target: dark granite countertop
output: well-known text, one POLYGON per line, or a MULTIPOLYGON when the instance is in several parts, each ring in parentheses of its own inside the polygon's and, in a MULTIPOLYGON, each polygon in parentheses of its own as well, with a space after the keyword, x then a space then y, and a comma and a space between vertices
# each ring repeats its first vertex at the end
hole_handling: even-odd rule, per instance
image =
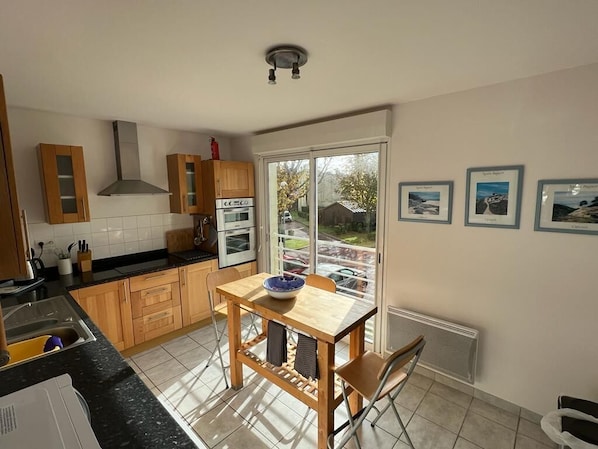
POLYGON ((2 298, 1 303, 3 307, 30 301, 35 301, 58 295, 65 295, 96 337, 96 341, 88 342, 45 357, 28 362, 0 371, 0 397, 64 373, 70 374, 74 386, 87 401, 91 415, 91 425, 102 449, 119 448, 192 448, 197 447, 126 362, 118 351, 106 338, 68 293, 72 289, 197 262, 187 262, 160 254, 152 260, 147 254, 135 262, 129 261, 129 265, 140 264, 153 260, 158 261, 143 269, 123 274, 107 266, 101 266, 102 270, 91 273, 85 278, 78 276, 59 276, 32 290, 15 296, 2 298))

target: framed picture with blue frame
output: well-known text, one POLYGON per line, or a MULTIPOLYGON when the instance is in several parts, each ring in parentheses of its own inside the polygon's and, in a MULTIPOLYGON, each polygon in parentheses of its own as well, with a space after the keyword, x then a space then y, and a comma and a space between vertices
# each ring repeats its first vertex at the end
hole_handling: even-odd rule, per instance
POLYGON ((403 182, 399 183, 399 214, 398 219, 401 221, 424 222, 433 223, 450 224, 452 215, 452 205, 453 181, 433 181, 431 182, 403 182))
POLYGON ((520 224, 520 215, 524 167, 519 165, 511 166, 485 167, 468 168, 467 172, 465 218, 465 226, 493 227, 519 229, 520 224))
POLYGON ((534 229, 540 231, 587 234, 598 235, 598 179, 583 179, 542 180, 538 181, 535 224, 534 229))

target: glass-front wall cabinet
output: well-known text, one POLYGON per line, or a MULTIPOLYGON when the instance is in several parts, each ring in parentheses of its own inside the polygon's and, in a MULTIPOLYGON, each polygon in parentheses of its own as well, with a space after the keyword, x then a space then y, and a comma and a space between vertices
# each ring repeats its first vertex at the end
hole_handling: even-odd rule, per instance
POLYGON ((83 152, 83 148, 79 146, 58 145, 41 143, 39 147, 39 151, 47 219, 50 224, 85 222, 90 220, 86 179, 83 152))

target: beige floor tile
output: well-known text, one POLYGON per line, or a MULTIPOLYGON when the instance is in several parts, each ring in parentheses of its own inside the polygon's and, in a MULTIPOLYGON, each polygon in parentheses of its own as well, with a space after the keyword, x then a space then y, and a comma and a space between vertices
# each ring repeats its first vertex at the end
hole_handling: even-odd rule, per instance
POLYGON ((263 408, 262 412, 249 418, 246 418, 251 425, 252 429, 256 429, 274 443, 276 443, 281 440, 301 423, 301 416, 272 396, 266 394, 261 401, 263 408))
MULTIPOLYGON (((399 438, 402 432, 402 430, 392 410, 388 409, 380 418, 376 423, 376 426, 391 434, 397 438, 399 438)), ((404 407, 399 404, 395 404, 400 417, 406 427, 412 418, 414 412, 404 407)), ((369 426, 377 417, 375 410, 372 410, 367 418, 368 423, 363 424, 369 426)), ((381 400, 377 406, 381 410, 386 404, 388 400, 381 400)))
POLYGON ((311 424, 303 422, 300 422, 298 426, 293 429, 276 444, 276 449, 313 449, 317 447, 318 436, 317 427, 311 424))
POLYGON ((555 448, 558 446, 553 442, 548 437, 541 428, 539 424, 534 423, 524 419, 521 419, 519 423, 518 433, 533 439, 547 446, 555 448))
POLYGON ((174 339, 166 343, 162 344, 162 347, 168 352, 175 357, 191 350, 197 349, 201 346, 199 343, 189 337, 187 335, 174 339))
POLYGON ((154 383, 152 384, 158 385, 172 378, 177 377, 182 375, 188 371, 182 364, 175 359, 171 359, 149 369, 144 372, 147 377, 154 383))
POLYGON ((478 414, 507 427, 513 430, 517 430, 518 423, 519 419, 518 416, 511 413, 501 408, 495 406, 476 398, 474 398, 470 406, 470 410, 478 414))
POLYGON ((208 446, 213 447, 217 445, 241 427, 248 425, 231 406, 225 403, 221 403, 212 408, 208 413, 200 417, 191 424, 193 428, 201 438, 208 446))
POLYGON ((434 382, 434 380, 430 378, 416 372, 413 372, 410 377, 408 381, 409 384, 416 386, 423 389, 427 391, 431 387, 434 382))
POLYGON ((515 449, 548 449, 553 447, 557 447, 556 445, 552 446, 545 445, 535 440, 524 435, 518 434, 516 440, 515 449))
MULTIPOLYGON (((361 446, 364 448, 389 449, 394 448, 398 440, 397 437, 389 433, 378 427, 371 427, 367 421, 358 429, 358 435, 361 446)), ((353 437, 343 447, 346 449, 356 449, 357 446, 353 437)), ((334 440, 338 443, 334 446, 339 448, 338 444, 345 432, 341 432, 334 440)))
POLYGON ((468 408, 473 398, 472 396, 463 392, 450 387, 441 383, 435 382, 430 388, 429 392, 433 393, 446 399, 462 407, 468 408))
MULTIPOLYGON (((414 445, 418 449, 452 449, 457 438, 457 435, 417 415, 414 415, 407 427, 407 431, 414 445)), ((406 442, 405 434, 400 437, 401 442, 406 442)))
POLYGON ((156 366, 173 359, 172 355, 170 354, 160 346, 159 346, 135 355, 132 358, 139 368, 144 372, 156 366))
POLYGON ((480 447, 460 437, 459 437, 454 447, 454 449, 481 449, 480 447))
POLYGON ((157 386, 162 394, 188 422, 193 422, 203 415, 207 413, 213 408, 224 403, 219 394, 216 393, 195 376, 190 373, 188 373, 179 378, 174 378, 157 386))
POLYGON ((485 449, 513 449, 515 440, 515 432, 502 425, 474 413, 468 412, 463 425, 460 435, 469 441, 474 443, 485 449))
POLYGON ((270 449, 274 447, 274 444, 258 431, 255 429, 241 426, 221 442, 214 447, 214 449, 270 449))
POLYGON ((456 434, 459 433, 467 411, 466 409, 441 397, 429 392, 426 395, 415 413, 434 423, 439 425, 456 434))
POLYGON ((399 394, 395 402, 404 407, 410 410, 415 411, 423 399, 426 393, 427 392, 423 389, 408 383, 403 388, 399 394))

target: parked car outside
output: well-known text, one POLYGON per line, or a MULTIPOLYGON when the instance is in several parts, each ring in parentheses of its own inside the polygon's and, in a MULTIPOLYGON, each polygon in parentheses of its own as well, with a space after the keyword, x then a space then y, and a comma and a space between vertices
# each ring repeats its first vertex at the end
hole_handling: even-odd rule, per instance
MULTIPOLYGON (((365 292, 368 284, 366 272, 359 269, 331 263, 322 263, 317 265, 317 273, 323 276, 328 277, 334 280, 336 284, 338 293, 346 293, 352 296, 357 295, 351 291, 365 292)), ((295 251, 283 253, 283 272, 296 275, 305 276, 311 272, 308 259, 295 251)))
POLYGON ((336 282, 337 291, 341 293, 354 293, 349 290, 364 292, 367 286, 367 277, 365 272, 361 270, 340 265, 328 263, 317 264, 317 273, 332 279, 336 282))
POLYGON ((283 256, 283 268, 284 272, 293 274, 298 275, 304 274, 304 273, 308 268, 308 262, 301 258, 293 255, 285 254, 283 256))
POLYGON ((284 211, 282 216, 282 220, 284 223, 288 222, 292 222, 293 220, 292 214, 287 210, 288 211, 284 211))

